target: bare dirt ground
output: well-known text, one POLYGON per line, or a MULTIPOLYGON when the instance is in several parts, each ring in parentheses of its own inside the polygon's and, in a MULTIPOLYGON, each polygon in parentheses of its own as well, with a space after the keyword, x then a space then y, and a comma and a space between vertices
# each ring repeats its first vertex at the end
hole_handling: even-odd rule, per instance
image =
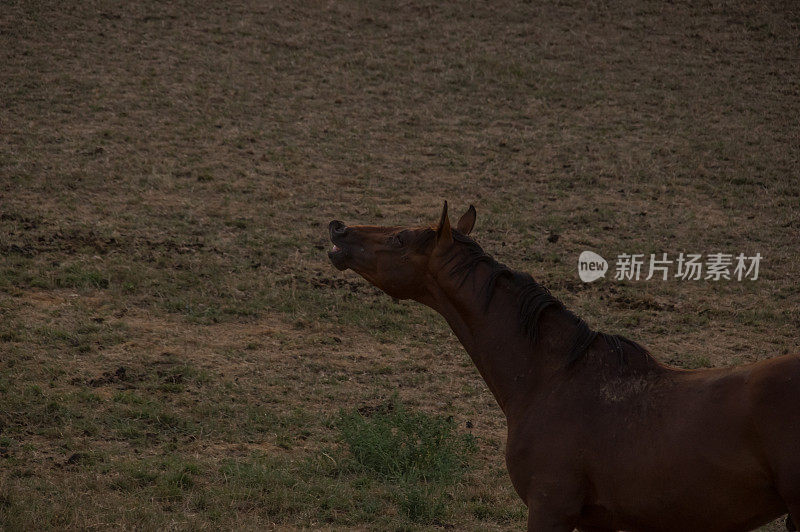
POLYGON ((423 224, 434 223, 443 198, 459 211, 472 202, 479 212, 475 238, 501 261, 532 274, 593 327, 637 339, 663 361, 690 368, 738 364, 800 350, 800 128, 800 11, 794 2, 565 2, 541 3, 353 2, 267 3, 245 2, 5 2, 0 10, 0 505, 2 528, 393 528, 521 529, 526 515, 506 476, 503 459, 504 427, 501 412, 442 319, 416 304, 392 302, 352 273, 339 274, 328 264, 326 226, 335 217, 348 223, 423 224), (436 508, 396 496, 397 486, 348 467, 336 420, 340 409, 375 408, 395 396, 412 410, 452 417, 458 432, 477 437, 468 472, 445 489, 436 508), (574 264, 585 248, 611 259, 620 253, 744 253, 764 256, 758 281, 579 282, 574 264))

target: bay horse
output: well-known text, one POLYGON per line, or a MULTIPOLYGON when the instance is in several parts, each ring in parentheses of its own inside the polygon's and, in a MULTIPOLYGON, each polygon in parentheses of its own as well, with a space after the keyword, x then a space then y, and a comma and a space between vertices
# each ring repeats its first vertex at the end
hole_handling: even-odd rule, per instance
POLYGON ((513 486, 528 508, 528 531, 726 531, 749 530, 787 513, 786 527, 792 531, 800 514, 800 356, 783 356, 733 368, 686 370, 662 365, 637 343, 618 336, 595 332, 530 276, 497 263, 470 237, 477 215, 472 205, 452 229, 445 202, 438 224, 430 227, 345 226, 340 220, 329 223, 329 233, 334 246, 328 257, 338 270, 351 269, 395 299, 414 299, 442 314, 474 362, 507 419, 506 462, 513 486))

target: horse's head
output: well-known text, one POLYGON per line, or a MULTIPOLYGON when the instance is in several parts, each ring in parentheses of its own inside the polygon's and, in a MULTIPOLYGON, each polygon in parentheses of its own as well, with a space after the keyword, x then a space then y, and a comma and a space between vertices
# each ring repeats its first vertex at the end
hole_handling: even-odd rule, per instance
MULTIPOLYGON (((351 269, 391 296, 398 299, 423 299, 454 244, 453 236, 447 212, 447 203, 445 201, 439 222, 436 226, 411 228, 395 226, 388 227, 361 225, 357 226, 347 226, 336 219, 329 224, 330 238, 334 245, 328 255, 334 266, 340 270, 351 269)), ((468 235, 474 226, 476 215, 474 207, 470 206, 455 228, 464 235, 468 235)))

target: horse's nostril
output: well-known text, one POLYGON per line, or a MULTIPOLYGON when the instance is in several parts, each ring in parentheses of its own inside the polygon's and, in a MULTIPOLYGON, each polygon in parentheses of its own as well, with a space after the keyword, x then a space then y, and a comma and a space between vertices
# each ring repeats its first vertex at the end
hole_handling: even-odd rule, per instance
POLYGON ((330 222, 329 227, 332 234, 340 235, 344 233, 346 229, 346 227, 341 221, 335 220, 330 222))

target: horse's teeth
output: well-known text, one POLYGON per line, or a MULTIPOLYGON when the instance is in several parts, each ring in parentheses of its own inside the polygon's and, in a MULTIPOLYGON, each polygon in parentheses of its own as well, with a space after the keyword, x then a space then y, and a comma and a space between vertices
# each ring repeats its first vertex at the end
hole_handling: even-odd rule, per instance
POLYGON ((339 249, 338 246, 334 244, 333 249, 332 247, 332 252, 336 252, 340 250, 339 249))

